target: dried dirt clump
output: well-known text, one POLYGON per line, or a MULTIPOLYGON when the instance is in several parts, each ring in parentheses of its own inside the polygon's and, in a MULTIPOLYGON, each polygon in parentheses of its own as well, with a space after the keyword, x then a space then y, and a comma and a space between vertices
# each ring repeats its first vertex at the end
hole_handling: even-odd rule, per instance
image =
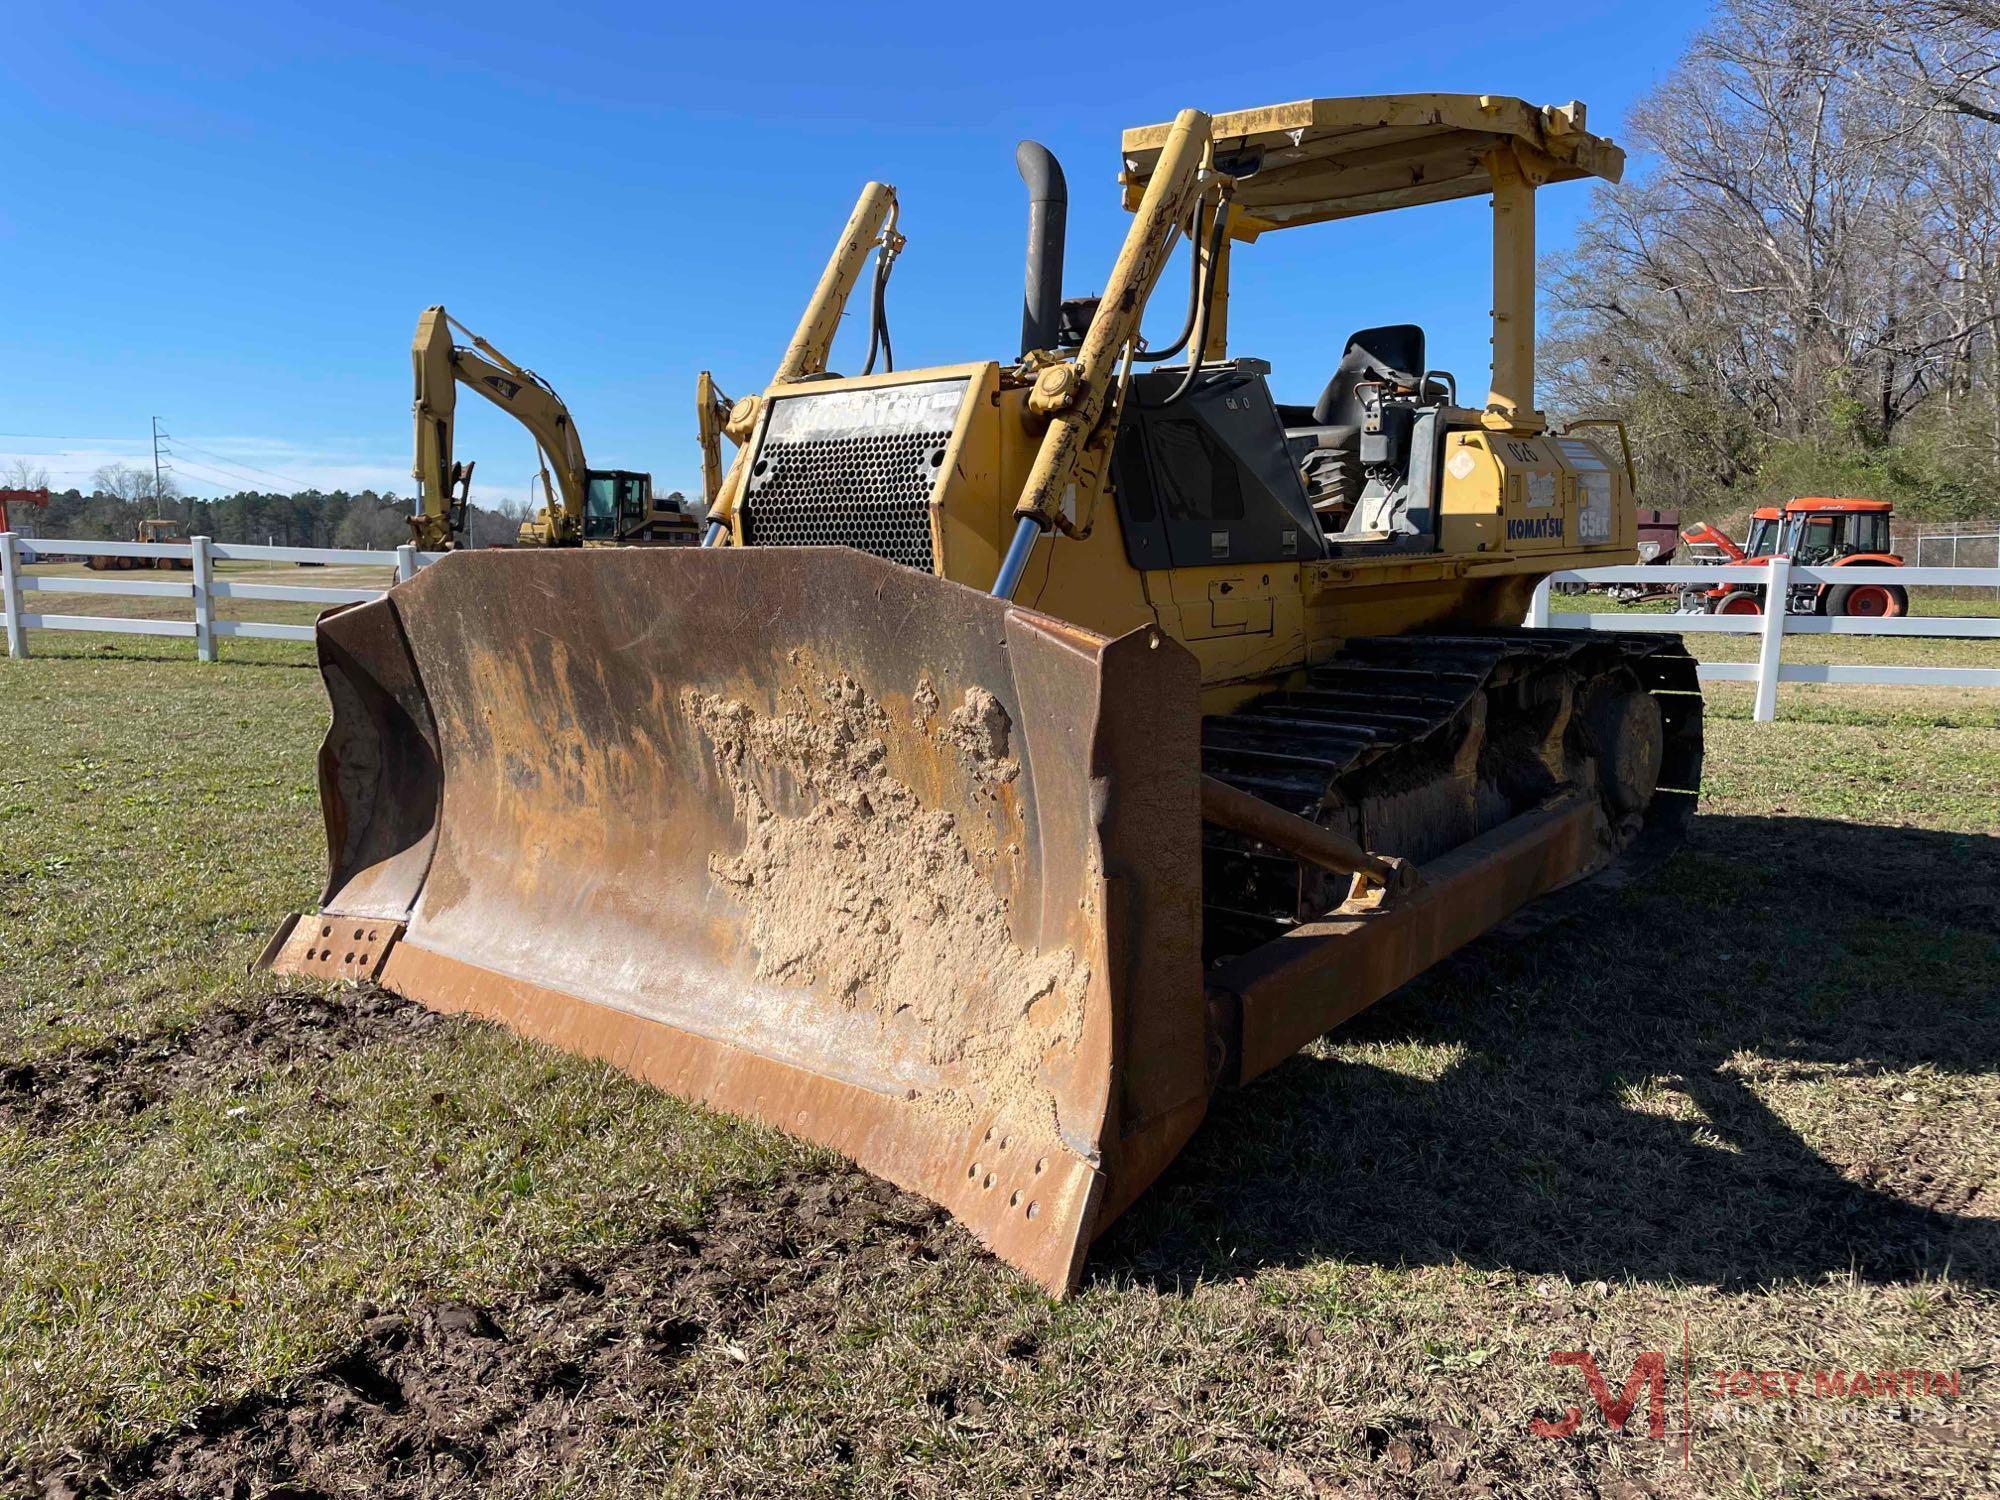
MULTIPOLYGON (((989 846, 973 847, 952 812, 927 805, 890 770, 890 716, 848 676, 830 676, 789 694, 779 713, 762 714, 740 701, 687 690, 681 707, 707 737, 745 835, 740 851, 711 855, 710 872, 747 907, 760 977, 810 988, 919 1039, 927 1063, 948 1069, 961 1063, 1004 1103, 1033 1093, 1038 1062, 1051 1046, 1075 1045, 1090 972, 1068 947, 1035 954, 1016 943, 993 868, 1005 857, 989 846)), ((975 687, 947 719, 918 715, 935 764, 942 750, 964 763, 973 786, 987 796, 1019 770, 1006 756, 1006 714, 991 694, 975 687)), ((947 1087, 934 1096, 943 1103, 957 1094, 947 1087)))
POLYGON ((975 686, 968 689, 960 706, 950 716, 943 736, 959 751, 961 760, 976 777, 989 783, 1002 784, 1013 780, 1018 774, 1019 764, 1007 755, 1010 724, 1005 709, 989 691, 982 687, 975 686))

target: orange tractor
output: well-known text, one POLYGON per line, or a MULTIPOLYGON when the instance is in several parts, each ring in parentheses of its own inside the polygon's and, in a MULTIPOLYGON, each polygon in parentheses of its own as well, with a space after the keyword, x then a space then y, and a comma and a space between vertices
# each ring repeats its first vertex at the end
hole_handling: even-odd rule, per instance
POLYGON ((0 488, 0 533, 9 532, 13 529, 9 509, 10 505, 34 506, 46 509, 49 497, 47 487, 29 488, 0 488))
MULTIPOLYGON (((1765 565, 1776 555, 1807 566, 1903 566, 1904 558, 1890 551, 1891 503, 1872 499, 1807 497, 1790 500, 1783 508, 1763 507, 1753 512, 1750 533, 1741 545, 1709 523, 1701 523, 1682 534, 1689 543, 1712 545, 1732 564, 1765 565)), ((1798 583, 1789 588, 1788 612, 1840 616, 1895 617, 1909 613, 1908 593, 1899 586, 1873 582, 1848 584, 1798 583)), ((1754 615, 1764 613, 1766 588, 1726 582, 1684 594, 1684 612, 1754 615)))

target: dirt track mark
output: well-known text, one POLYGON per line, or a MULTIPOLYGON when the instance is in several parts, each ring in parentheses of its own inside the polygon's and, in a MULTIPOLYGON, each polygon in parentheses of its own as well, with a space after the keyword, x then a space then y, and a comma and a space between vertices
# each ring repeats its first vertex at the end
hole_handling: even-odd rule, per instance
POLYGON ((437 1022, 437 1017, 408 1001, 376 988, 332 992, 288 992, 217 1007, 188 1025, 168 1031, 72 1049, 41 1060, 0 1065, 0 1122, 45 1135, 82 1116, 129 1116, 217 1076, 265 1071, 275 1067, 319 1062, 375 1041, 414 1035, 437 1022))
POLYGON ((570 1458, 666 1408, 694 1381, 691 1367, 709 1359, 742 1360, 731 1331, 776 1306, 802 1340, 832 1323, 841 1284, 892 1276, 915 1261, 976 1252, 940 1211, 850 1168, 731 1191, 696 1230, 662 1232, 587 1263, 564 1262, 546 1269, 530 1291, 482 1308, 446 1302, 371 1317, 356 1341, 293 1383, 199 1411, 182 1427, 118 1453, 87 1455, 73 1467, 41 1476, 20 1492, 58 1500, 113 1494, 145 1497, 284 1496, 289 1500, 362 1493, 380 1497, 440 1497, 537 1490, 558 1479, 570 1458))

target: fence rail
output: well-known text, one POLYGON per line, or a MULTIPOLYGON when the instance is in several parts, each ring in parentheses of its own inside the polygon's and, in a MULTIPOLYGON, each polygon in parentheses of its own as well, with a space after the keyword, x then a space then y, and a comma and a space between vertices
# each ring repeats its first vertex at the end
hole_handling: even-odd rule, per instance
MULTIPOLYGON (((329 607, 378 599, 381 591, 349 587, 265 584, 217 578, 216 561, 341 564, 392 568, 401 580, 444 555, 406 545, 390 551, 223 544, 198 536, 183 544, 28 539, 0 532, 0 599, 9 656, 25 657, 29 630, 87 631, 194 639, 200 660, 217 660, 219 640, 230 638, 312 641, 312 626, 217 619, 217 600, 305 603, 329 607), (167 620, 30 612, 23 601, 28 594, 120 596, 188 600, 193 618, 167 620), (34 576, 22 571, 28 561, 91 555, 192 561, 186 578, 34 576)), ((2000 687, 2000 668, 1785 664, 1781 646, 1786 635, 1853 635, 2000 640, 2000 618, 1933 616, 1878 618, 1790 615, 1780 608, 1757 616, 1566 613, 1559 618, 1563 628, 1758 635, 1761 644, 1756 662, 1699 664, 1704 681, 1747 681, 1756 684, 1754 718, 1764 722, 1776 718, 1777 686, 1783 682, 2000 687)), ((1550 628, 1552 583, 1735 584, 1764 589, 1766 600, 1784 599, 1793 584, 1887 583, 1907 588, 2000 587, 2000 567, 1802 567, 1778 556, 1767 565, 1686 564, 1598 568, 1555 574, 1535 590, 1527 622, 1531 627, 1550 628)))
POLYGON ((2000 568, 1852 566, 1819 568, 1796 565, 1784 557, 1773 557, 1766 566, 1688 564, 1606 567, 1559 573, 1543 581, 1534 593, 1527 622, 1530 627, 1653 632, 1757 635, 1761 644, 1756 662, 1700 662, 1697 672, 1703 681, 1746 681, 1755 684, 1753 716, 1760 723, 1775 720, 1779 683, 1859 684, 2000 687, 2000 668, 1802 664, 1782 662, 1782 642, 1787 635, 1862 635, 1962 639, 2000 639, 2000 618, 1939 616, 1843 617, 1789 614, 1782 606, 1794 584, 1890 584, 1905 588, 2000 587, 2000 568), (1761 615, 1673 615, 1613 613, 1565 613, 1557 620, 1551 609, 1552 584, 1733 584, 1764 590, 1766 609, 1761 615))
POLYGON ((0 532, 0 604, 9 656, 20 659, 28 654, 27 635, 30 630, 82 631, 194 639, 199 660, 217 661, 219 641, 229 638, 312 641, 313 626, 216 618, 217 600, 301 603, 330 607, 379 599, 382 590, 243 582, 216 577, 214 563, 223 561, 391 567, 400 581, 444 554, 420 551, 411 543, 389 551, 219 543, 198 535, 181 544, 35 538, 0 532), (188 601, 191 619, 154 619, 57 613, 28 609, 29 594, 136 597, 188 601), (172 579, 142 578, 115 572, 102 577, 40 576, 24 572, 27 563, 93 557, 186 561, 192 566, 186 576, 172 579))

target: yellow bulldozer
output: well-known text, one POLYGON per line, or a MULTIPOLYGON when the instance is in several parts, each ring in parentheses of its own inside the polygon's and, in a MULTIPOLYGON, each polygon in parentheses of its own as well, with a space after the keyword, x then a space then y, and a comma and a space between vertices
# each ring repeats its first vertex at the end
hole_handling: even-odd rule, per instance
POLYGON ((1058 1294, 1076 1283, 1089 1243, 1171 1163, 1219 1090, 1256 1076, 1547 891, 1672 847, 1694 808, 1703 752, 1696 670, 1676 637, 1519 630, 1535 584, 1554 570, 1633 559, 1636 521, 1630 473, 1589 430, 1554 430, 1534 405, 1534 202, 1544 184, 1620 174, 1621 151, 1586 130, 1582 106, 1432 94, 1308 101, 1212 116, 1192 109, 1122 139, 1128 235, 1097 298, 1062 297, 1066 189, 1049 153, 1022 145, 1032 215, 1020 353, 895 371, 884 312, 888 266, 904 247, 894 189, 867 185, 769 385, 728 413, 738 453, 714 496, 702 549, 459 553, 319 625, 319 656, 335 712, 319 765, 331 867, 322 906, 276 933, 265 960, 284 972, 379 982, 436 1008, 478 1014, 827 1146, 947 1208, 997 1254, 1058 1294), (1329 352, 1309 405, 1275 400, 1263 361, 1228 344, 1229 292, 1269 233, 1487 194, 1493 203, 1493 360, 1489 393, 1468 401, 1408 324, 1364 330, 1329 352), (828 367, 835 330, 873 252, 868 373, 843 378, 828 367))

